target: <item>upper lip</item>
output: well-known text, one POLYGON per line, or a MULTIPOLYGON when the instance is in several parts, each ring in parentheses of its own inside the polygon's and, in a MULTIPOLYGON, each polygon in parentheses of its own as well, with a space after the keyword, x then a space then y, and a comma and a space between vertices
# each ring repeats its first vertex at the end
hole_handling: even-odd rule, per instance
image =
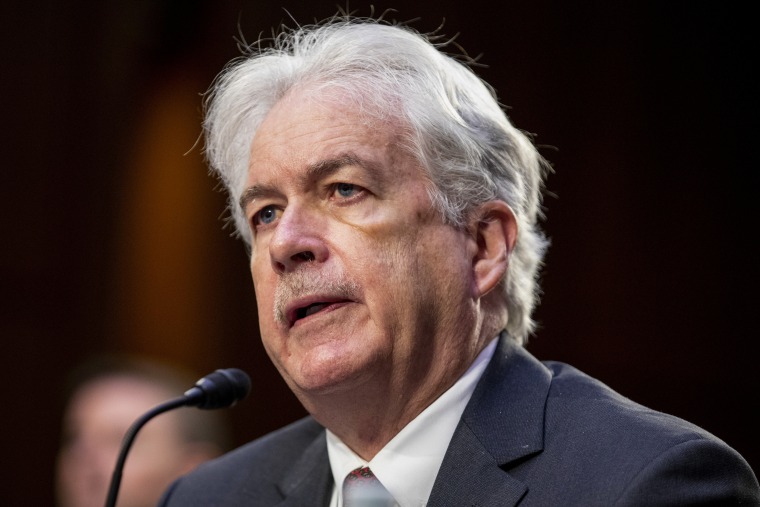
POLYGON ((304 312, 309 307, 316 304, 321 304, 328 305, 340 302, 350 302, 345 297, 324 295, 315 294, 315 295, 304 296, 293 300, 286 304, 285 313, 289 328, 292 327, 296 321, 303 317, 300 313, 304 312))

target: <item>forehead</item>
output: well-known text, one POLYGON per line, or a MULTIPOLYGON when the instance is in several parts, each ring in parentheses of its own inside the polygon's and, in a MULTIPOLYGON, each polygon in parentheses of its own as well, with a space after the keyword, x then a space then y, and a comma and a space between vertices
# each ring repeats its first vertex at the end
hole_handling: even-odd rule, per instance
POLYGON ((342 152, 398 152, 404 127, 401 121, 393 117, 381 119, 382 115, 370 113, 362 99, 343 97, 337 89, 318 90, 300 88, 292 90, 276 103, 264 119, 251 142, 249 172, 249 179, 274 165, 283 165, 292 168, 318 163, 320 159, 336 156, 342 152))
POLYGON ((151 384, 146 380, 127 377, 107 377, 94 380, 79 389, 73 397, 67 409, 68 419, 78 422, 95 419, 104 419, 130 422, 147 410, 161 402, 169 396, 167 389, 151 384))

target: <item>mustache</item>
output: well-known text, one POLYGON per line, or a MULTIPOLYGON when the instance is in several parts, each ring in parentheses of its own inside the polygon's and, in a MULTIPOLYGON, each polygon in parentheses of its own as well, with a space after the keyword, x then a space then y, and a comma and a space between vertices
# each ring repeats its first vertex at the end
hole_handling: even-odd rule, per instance
POLYGON ((275 290, 274 311, 275 322, 282 324, 288 324, 288 318, 286 314, 286 307, 289 301, 301 296, 313 294, 321 294, 329 297, 356 301, 360 298, 360 288, 358 284, 343 273, 333 274, 320 273, 313 271, 298 271, 282 275, 275 290))

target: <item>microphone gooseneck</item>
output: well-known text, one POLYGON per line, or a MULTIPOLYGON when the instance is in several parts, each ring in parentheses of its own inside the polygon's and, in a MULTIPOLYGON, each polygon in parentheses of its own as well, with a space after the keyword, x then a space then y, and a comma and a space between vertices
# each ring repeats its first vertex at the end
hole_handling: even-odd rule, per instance
POLYGON ((115 507, 126 457, 139 430, 150 420, 154 417, 170 410, 184 406, 195 406, 201 409, 214 409, 230 407, 246 397, 250 391, 251 385, 249 376, 241 370, 235 368, 219 369, 201 379, 182 396, 167 401, 151 409, 136 420, 126 433, 122 445, 113 473, 106 502, 105 507, 115 507))

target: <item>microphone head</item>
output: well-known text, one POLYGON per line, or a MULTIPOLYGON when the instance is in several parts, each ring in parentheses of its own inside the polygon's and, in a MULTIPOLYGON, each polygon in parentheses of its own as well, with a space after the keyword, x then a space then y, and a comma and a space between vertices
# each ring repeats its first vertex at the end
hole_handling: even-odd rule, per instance
POLYGON ((201 379, 189 390, 185 394, 187 405, 196 406, 202 409, 213 409, 230 407, 247 396, 251 388, 251 382, 249 376, 240 369, 230 368, 228 369, 219 369, 201 379))

